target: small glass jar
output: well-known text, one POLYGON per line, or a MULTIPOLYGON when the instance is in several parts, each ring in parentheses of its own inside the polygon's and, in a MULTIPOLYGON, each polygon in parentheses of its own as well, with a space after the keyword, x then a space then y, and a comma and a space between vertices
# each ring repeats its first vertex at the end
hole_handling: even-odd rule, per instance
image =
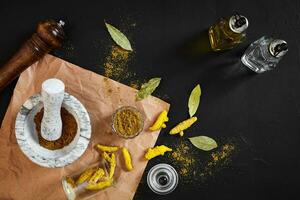
POLYGON ((112 129, 115 134, 123 138, 128 139, 134 138, 142 132, 144 125, 144 117, 143 115, 139 110, 134 107, 130 106, 124 106, 116 110, 112 117, 112 129), (125 129, 129 126, 135 130, 132 130, 132 133, 128 132, 127 133, 125 129), (132 114, 132 118, 126 117, 129 113, 132 114), (124 118, 123 122, 121 117, 120 117, 124 113, 123 120, 124 118), (123 129, 118 128, 118 126, 122 128, 123 129), (122 124, 120 126, 120 123, 124 123, 122 124))
POLYGON ((86 188, 90 181, 92 176, 95 175, 97 170, 102 169, 103 169, 104 173, 103 180, 105 182, 104 177, 108 177, 108 164, 103 160, 102 160, 87 167, 80 171, 70 175, 63 177, 62 182, 63 189, 66 195, 68 200, 88 199, 95 195, 100 191, 101 191, 106 188, 95 190, 90 190, 86 188), (83 177, 85 172, 88 177, 85 181, 83 177))
POLYGON ((161 195, 165 195, 170 193, 176 189, 178 182, 178 175, 175 169, 170 165, 163 163, 155 165, 151 168, 147 176, 147 183, 150 189, 155 193, 161 195))

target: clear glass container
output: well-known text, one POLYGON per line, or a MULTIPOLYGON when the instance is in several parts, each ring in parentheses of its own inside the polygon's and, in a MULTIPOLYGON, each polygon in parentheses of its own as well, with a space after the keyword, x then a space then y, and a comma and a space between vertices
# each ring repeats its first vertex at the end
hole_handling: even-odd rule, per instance
MULTIPOLYGON (((124 106, 116 110, 112 117, 112 124, 111 124, 113 132, 119 136, 126 139, 131 139, 135 137, 141 133, 143 129, 144 125, 144 116, 139 110, 134 107, 130 106, 124 106), (125 134, 118 130, 116 123, 118 114, 125 111, 128 111, 133 113, 139 118, 138 123, 138 128, 134 133, 130 134, 125 134)), ((124 123, 128 123, 128 125, 133 123, 135 122, 130 121, 129 117, 124 123)))
POLYGON ((147 183, 150 189, 155 193, 161 195, 165 195, 170 193, 176 189, 178 182, 178 175, 176 171, 172 166, 167 164, 162 163, 156 165, 151 168, 147 176, 147 183))
POLYGON ((288 51, 287 44, 284 40, 276 39, 269 37, 264 36, 252 43, 247 49, 241 59, 242 63, 246 66, 252 70, 257 73, 262 73, 266 71, 274 69, 282 58, 286 53, 288 51))
MULTIPOLYGON (((102 177, 98 178, 98 182, 103 181, 103 182, 108 180, 109 173, 108 172, 109 167, 107 162, 103 159, 102 160, 87 167, 73 174, 63 177, 62 182, 63 189, 65 193, 68 200, 88 199, 92 197, 98 193, 99 191, 106 190, 104 189, 108 187, 101 189, 94 190, 88 189, 87 185, 92 183, 89 181, 96 180, 91 178, 94 176, 94 178, 98 175, 101 169, 103 170, 104 174, 102 177), (84 173, 86 173, 86 177, 89 177, 84 180, 84 173)), ((115 182, 115 177, 111 180, 115 182)))

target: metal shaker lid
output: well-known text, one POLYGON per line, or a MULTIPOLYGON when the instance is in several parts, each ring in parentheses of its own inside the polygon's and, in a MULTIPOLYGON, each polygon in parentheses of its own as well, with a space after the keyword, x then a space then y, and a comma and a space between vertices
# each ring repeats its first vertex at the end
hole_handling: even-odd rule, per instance
POLYGON ((239 14, 236 14, 232 16, 231 17, 229 20, 229 26, 232 31, 236 33, 241 33, 243 32, 248 28, 249 24, 248 19, 246 17, 239 14))
POLYGON ((286 54, 288 50, 288 46, 286 41, 280 39, 276 39, 272 41, 269 46, 269 52, 270 52, 272 56, 276 57, 280 57, 286 54))
POLYGON ((153 192, 157 194, 164 195, 171 193, 176 187, 178 183, 178 175, 175 169, 171 166, 167 164, 161 163, 163 164, 158 164, 152 167, 149 172, 147 176, 147 182, 149 187, 153 192))

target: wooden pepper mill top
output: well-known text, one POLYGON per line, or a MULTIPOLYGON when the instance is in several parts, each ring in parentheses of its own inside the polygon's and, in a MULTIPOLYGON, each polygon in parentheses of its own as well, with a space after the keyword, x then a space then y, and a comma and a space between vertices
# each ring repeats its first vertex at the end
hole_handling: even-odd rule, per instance
POLYGON ((57 22, 50 19, 51 20, 46 20, 39 22, 37 26, 36 31, 20 48, 11 58, 5 65, 0 68, 0 91, 5 87, 18 76, 22 72, 31 65, 43 57, 45 54, 54 49, 60 47, 65 36, 64 32, 63 27, 65 23, 62 21, 57 22))
POLYGON ((52 20, 46 20, 38 23, 36 30, 36 32, 39 38, 41 38, 51 50, 56 48, 60 47, 63 39, 64 39, 65 35, 63 28, 63 27, 65 23, 61 20, 57 23, 56 21, 52 20))

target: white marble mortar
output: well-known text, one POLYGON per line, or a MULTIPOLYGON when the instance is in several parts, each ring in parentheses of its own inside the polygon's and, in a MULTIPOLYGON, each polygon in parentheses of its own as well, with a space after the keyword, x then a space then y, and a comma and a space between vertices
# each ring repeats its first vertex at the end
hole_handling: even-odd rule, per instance
POLYGON ((73 96, 65 92, 62 106, 67 110, 73 115, 77 122, 78 128, 77 133, 73 141, 67 146, 61 149, 55 150, 50 150, 43 147, 39 145, 37 134, 34 121, 34 116, 42 109, 43 105, 41 95, 37 94, 30 97, 23 105, 17 115, 15 126, 15 132, 18 143, 22 151, 30 160, 39 165, 45 167, 53 168, 66 166, 66 165, 70 164, 80 157, 85 151, 87 149, 91 136, 91 126, 90 119, 88 113, 82 104, 73 96))

